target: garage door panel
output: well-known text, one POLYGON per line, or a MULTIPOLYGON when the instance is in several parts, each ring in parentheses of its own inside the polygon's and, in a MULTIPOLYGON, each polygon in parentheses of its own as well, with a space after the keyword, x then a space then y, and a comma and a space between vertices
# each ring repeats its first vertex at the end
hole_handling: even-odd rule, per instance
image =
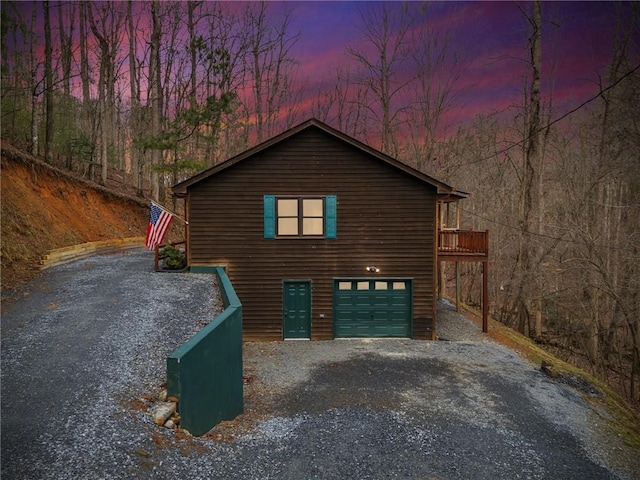
POLYGON ((411 280, 394 280, 378 279, 374 280, 356 279, 354 280, 337 280, 334 285, 334 336, 339 337, 410 337, 411 325, 411 280))
POLYGON ((392 305, 392 300, 389 295, 386 295, 374 294, 371 299, 371 305, 375 306, 386 307, 392 305))
POLYGON ((351 297, 357 304, 364 305, 369 305, 371 301, 371 292, 369 291, 358 290, 353 292, 351 297))
POLYGON ((410 299, 409 295, 393 295, 389 297, 388 298, 388 303, 390 306, 394 306, 404 308, 410 300, 410 299))

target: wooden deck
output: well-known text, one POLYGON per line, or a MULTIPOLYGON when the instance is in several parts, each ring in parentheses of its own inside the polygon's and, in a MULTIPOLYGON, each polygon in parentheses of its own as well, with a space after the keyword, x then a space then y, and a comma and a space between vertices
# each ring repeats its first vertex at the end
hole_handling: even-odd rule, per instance
MULTIPOLYGON (((438 230, 438 264, 449 261, 454 262, 482 262, 482 332, 488 332, 488 299, 489 235, 489 231, 456 230, 438 230)), ((458 285, 456 285, 456 306, 459 306, 459 294, 458 285)))
POLYGON ((457 230, 440 230, 438 233, 438 259, 444 261, 478 261, 482 262, 488 260, 489 238, 489 231, 457 230))

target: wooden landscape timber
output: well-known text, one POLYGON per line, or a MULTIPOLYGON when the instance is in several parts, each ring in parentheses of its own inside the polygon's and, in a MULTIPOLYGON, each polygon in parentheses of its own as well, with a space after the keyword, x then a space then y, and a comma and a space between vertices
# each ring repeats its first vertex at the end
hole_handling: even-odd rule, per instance
POLYGON ((44 270, 52 267, 61 265, 99 253, 109 253, 127 249, 144 247, 145 237, 127 237, 129 238, 114 239, 92 242, 55 249, 47 253, 40 261, 40 270, 44 270))

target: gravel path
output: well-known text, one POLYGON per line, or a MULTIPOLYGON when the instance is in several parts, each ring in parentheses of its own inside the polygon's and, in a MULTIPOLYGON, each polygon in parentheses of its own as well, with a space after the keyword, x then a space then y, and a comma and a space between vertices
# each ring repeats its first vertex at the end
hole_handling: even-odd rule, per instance
POLYGON ((640 457, 607 431, 605 413, 592 407, 578 391, 550 379, 509 350, 488 340, 472 322, 456 314, 451 305, 439 305, 440 335, 450 341, 372 340, 301 341, 245 344, 245 413, 232 422, 222 423, 203 438, 156 427, 139 403, 142 395, 156 395, 165 379, 165 357, 221 308, 211 275, 152 273, 152 254, 142 251, 95 257, 52 269, 31 285, 29 296, 2 305, 2 479, 212 478, 217 479, 519 479, 640 479, 640 457))
POLYGON ((470 321, 466 318, 455 311, 455 305, 446 300, 441 300, 438 304, 438 309, 437 313, 438 321, 438 336, 440 340, 445 341, 471 342, 480 343, 490 343, 491 339, 482 333, 480 326, 470 321))

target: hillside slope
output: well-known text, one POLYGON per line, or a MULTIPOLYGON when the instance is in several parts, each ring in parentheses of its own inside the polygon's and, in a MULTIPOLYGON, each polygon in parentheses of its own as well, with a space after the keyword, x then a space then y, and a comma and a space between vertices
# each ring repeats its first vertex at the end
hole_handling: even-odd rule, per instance
POLYGON ((1 247, 2 260, 1 281, 2 290, 14 288, 39 272, 38 262, 45 253, 52 249, 88 242, 145 235, 149 208, 147 202, 105 188, 47 164, 36 158, 3 143, 1 162, 1 247))

